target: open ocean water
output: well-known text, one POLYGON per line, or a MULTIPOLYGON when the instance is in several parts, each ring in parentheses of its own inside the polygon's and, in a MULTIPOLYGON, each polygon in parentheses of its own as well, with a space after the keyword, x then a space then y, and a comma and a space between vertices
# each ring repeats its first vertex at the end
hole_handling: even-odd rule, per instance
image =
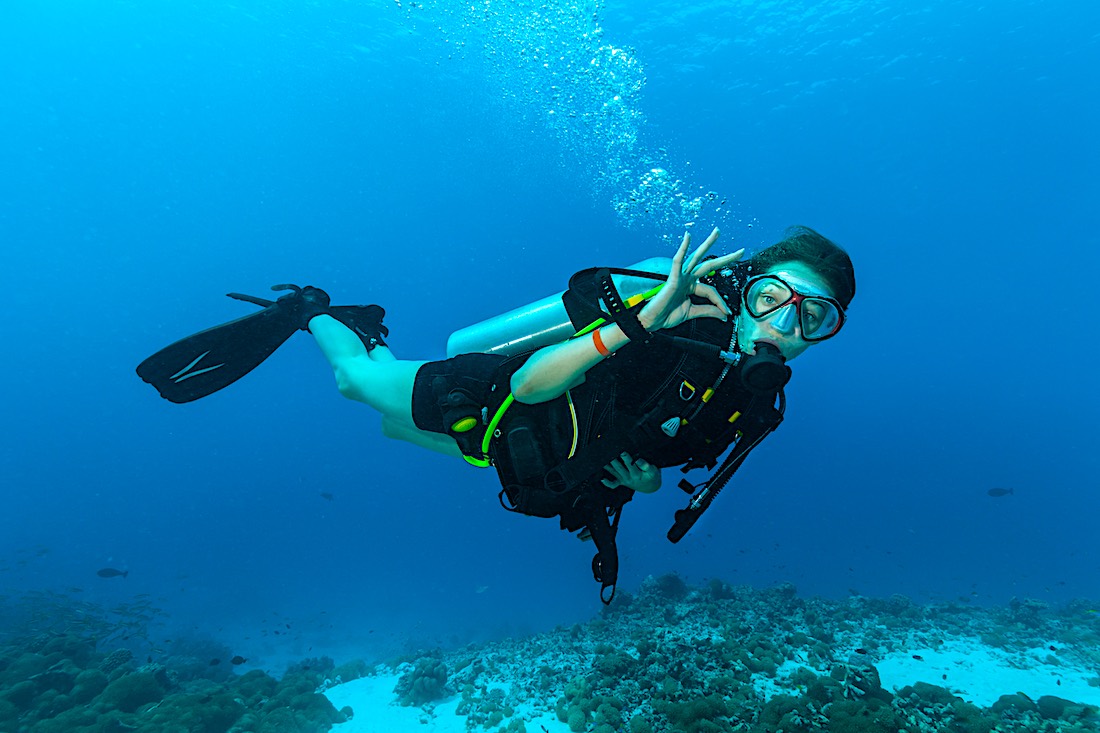
POLYGON ((984 3, 855 1, 567 2, 408 0, 8 2, 0 8, 0 238, 5 306, 0 487, 0 730, 341 730, 308 707, 334 669, 437 675, 437 699, 462 697, 471 726, 517 728, 533 699, 573 730, 840 730, 843 705, 867 704, 879 730, 984 730, 985 719, 1018 729, 1096 730, 1100 688, 1100 501, 1095 293, 1100 192, 1100 5, 1082 0, 984 3), (548 522, 501 511, 495 475, 382 437, 376 416, 339 395, 310 337, 299 334, 239 384, 185 407, 165 402, 133 373, 139 361, 177 338, 252 311, 224 293, 267 294, 274 283, 315 284, 339 302, 384 305, 393 353, 408 359, 442 359, 449 333, 563 289, 576 270, 671 255, 683 233, 722 228, 718 251, 764 248, 792 224, 809 225, 849 249, 859 286, 843 333, 795 362, 786 422, 753 455, 695 530, 675 546, 663 537, 685 497, 668 471, 663 491, 627 505, 620 534, 622 606, 603 612, 589 568, 592 551, 548 522), (944 664, 920 679, 950 692, 966 639, 1058 682, 1068 704, 991 706, 1001 692, 1039 698, 1011 680, 991 695, 955 688, 978 712, 907 705, 885 680, 893 658, 944 664), (511 656, 483 674, 542 682, 494 696, 470 660, 511 656), (808 708, 815 680, 789 672, 788 662, 834 681, 808 708), (293 664, 303 699, 273 692, 293 664), (699 670, 688 678, 671 660, 686 646, 699 670), (278 720, 259 700, 274 699, 298 716, 278 720), (723 705, 688 711, 675 706, 717 695, 723 705), (777 710, 776 688, 804 707, 777 710), (617 694, 619 719, 596 710, 617 694), (880 687, 859 674, 874 663, 880 687))

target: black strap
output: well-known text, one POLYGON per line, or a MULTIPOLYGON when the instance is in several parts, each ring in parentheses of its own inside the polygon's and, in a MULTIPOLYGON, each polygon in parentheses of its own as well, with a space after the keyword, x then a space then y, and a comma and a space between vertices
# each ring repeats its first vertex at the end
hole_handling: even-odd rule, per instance
POLYGON ((588 521, 586 525, 589 533, 596 546, 597 551, 592 560, 593 578, 601 584, 600 599, 606 605, 610 604, 614 597, 618 571, 618 559, 616 537, 622 506, 613 509, 613 522, 609 516, 608 511, 602 504, 593 501, 589 503, 586 513, 588 521))
POLYGON ((652 336, 642 325, 637 315, 640 307, 628 308, 622 299, 614 283, 609 268, 601 268, 596 274, 597 284, 599 288, 600 297, 607 306, 611 319, 618 325, 632 342, 645 344, 649 342, 652 336))
POLYGON ((563 301, 573 326, 580 331, 601 318, 619 325, 632 342, 648 343, 652 336, 641 324, 636 315, 644 305, 627 306, 615 286, 611 275, 645 278, 661 281, 667 280, 667 275, 638 270, 619 268, 589 268, 576 273, 570 278, 569 288, 563 295, 563 301), (600 308, 601 301, 608 307, 607 313, 600 308))

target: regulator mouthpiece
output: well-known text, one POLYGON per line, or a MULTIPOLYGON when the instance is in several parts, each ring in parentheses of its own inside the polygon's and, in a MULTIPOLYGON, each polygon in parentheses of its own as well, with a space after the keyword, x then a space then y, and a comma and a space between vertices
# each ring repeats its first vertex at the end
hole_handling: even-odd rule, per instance
POLYGON ((776 392, 787 384, 791 376, 791 369, 785 363, 785 359, 777 347, 769 343, 756 343, 755 353, 751 355, 745 355, 741 362, 740 374, 743 385, 750 391, 756 394, 764 394, 776 392))

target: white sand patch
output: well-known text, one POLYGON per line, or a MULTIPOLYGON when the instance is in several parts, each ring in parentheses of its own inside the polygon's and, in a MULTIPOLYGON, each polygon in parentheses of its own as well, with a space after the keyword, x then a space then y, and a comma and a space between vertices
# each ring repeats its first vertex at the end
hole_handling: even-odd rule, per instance
POLYGON ((1087 680, 1097 675, 1097 671, 1059 658, 1060 664, 1051 664, 1044 661, 1053 653, 1045 648, 1012 653, 983 644, 980 640, 963 638, 949 641, 935 649, 914 647, 903 653, 890 654, 875 663, 884 688, 895 692, 902 687, 919 681, 944 687, 963 699, 983 707, 991 706, 1001 695, 1023 692, 1034 701, 1046 694, 1081 703, 1100 705, 1100 688, 1089 686, 1087 680))
POLYGON ((808 669, 816 675, 828 675, 827 671, 818 670, 791 660, 786 660, 778 667, 774 678, 763 674, 753 674, 752 679, 752 684, 757 693, 765 700, 769 700, 778 695, 792 695, 796 696, 800 693, 792 688, 789 682, 790 677, 796 672, 802 669, 808 669))
MULTIPOLYGON (((434 709, 427 713, 423 708, 399 705, 394 691, 400 676, 393 674, 363 678, 329 688, 324 694, 337 709, 350 705, 354 714, 353 720, 332 727, 333 733, 401 733, 408 731, 419 733, 466 733, 466 717, 455 713, 461 700, 459 696, 452 696, 436 703, 434 709)), ((526 730, 530 733, 541 733, 544 728, 551 733, 569 733, 569 728, 552 713, 533 714, 518 707, 515 717, 524 718, 526 730)), ((510 719, 505 719, 501 725, 507 725, 510 719)))
POLYGON ((362 678, 330 688, 324 693, 337 709, 347 706, 352 708, 354 715, 350 721, 334 726, 333 730, 342 733, 387 733, 397 731, 423 731, 427 733, 466 733, 465 717, 456 715, 455 710, 460 700, 455 696, 439 702, 430 714, 420 708, 399 705, 393 691, 399 679, 398 674, 362 678))

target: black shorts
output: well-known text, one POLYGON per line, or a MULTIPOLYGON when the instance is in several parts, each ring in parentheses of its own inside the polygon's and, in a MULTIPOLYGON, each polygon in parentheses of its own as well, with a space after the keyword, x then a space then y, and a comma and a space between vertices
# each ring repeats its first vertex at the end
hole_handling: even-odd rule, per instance
MULTIPOLYGON (((508 357, 494 354, 473 353, 460 355, 446 360, 426 362, 416 373, 412 395, 412 417, 417 429, 448 435, 440 403, 440 397, 457 388, 465 391, 482 404, 488 404, 494 383, 494 378, 508 357), (436 388, 435 382, 436 378, 443 378, 442 391, 436 388)), ((503 385, 505 395, 509 385, 503 385)))

